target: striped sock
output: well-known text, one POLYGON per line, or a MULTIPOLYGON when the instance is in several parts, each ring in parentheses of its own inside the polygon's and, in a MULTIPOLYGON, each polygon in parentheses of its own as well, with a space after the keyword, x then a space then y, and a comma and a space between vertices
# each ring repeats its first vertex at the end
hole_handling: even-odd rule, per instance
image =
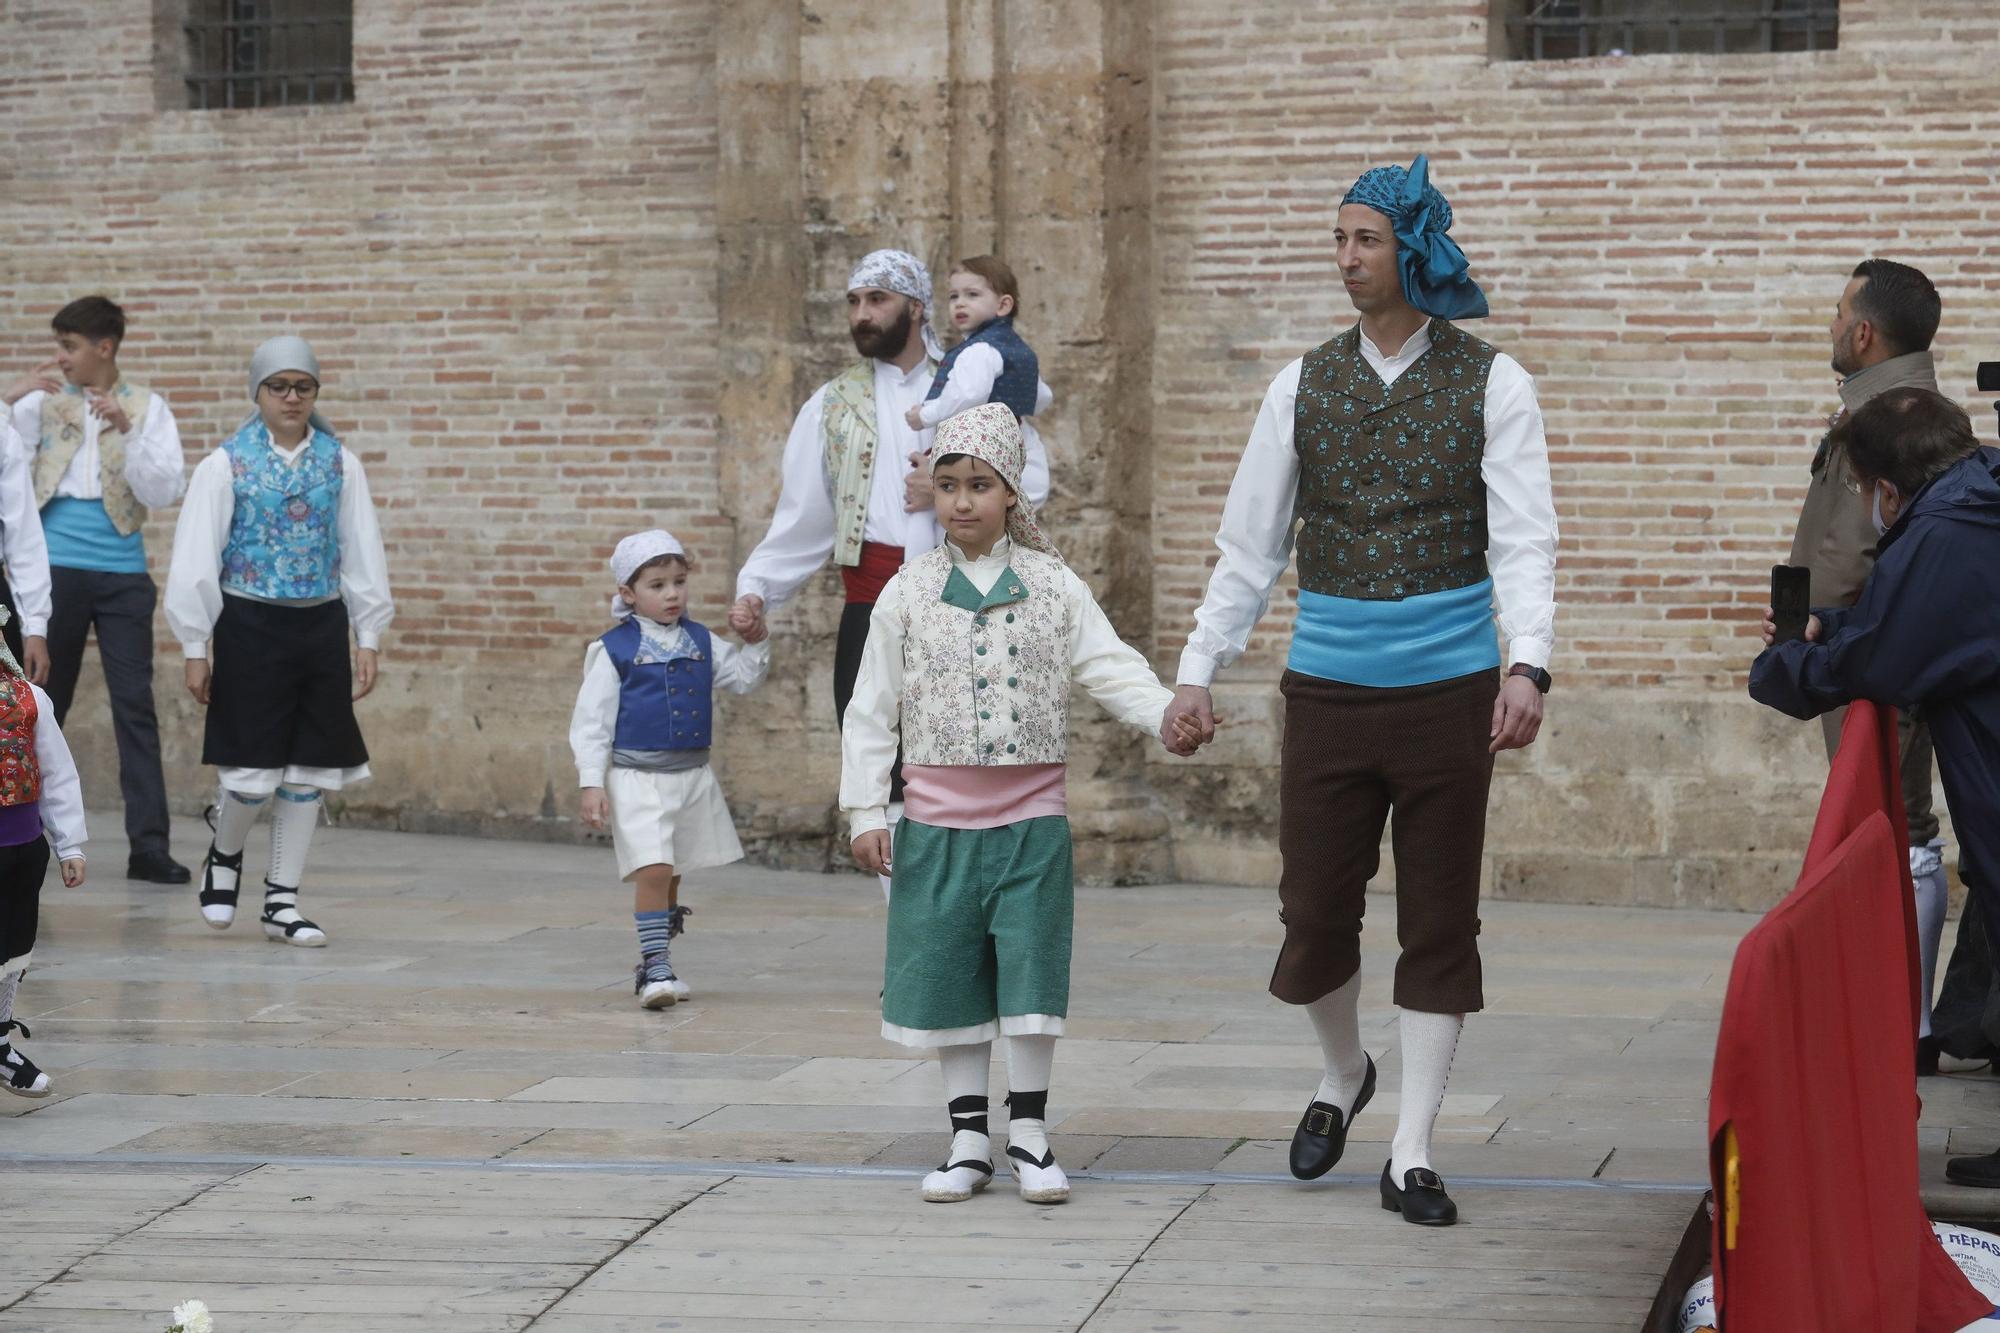
POLYGON ((649 984, 673 979, 669 959, 672 916, 671 911, 635 912, 635 921, 645 973, 645 981, 649 984))

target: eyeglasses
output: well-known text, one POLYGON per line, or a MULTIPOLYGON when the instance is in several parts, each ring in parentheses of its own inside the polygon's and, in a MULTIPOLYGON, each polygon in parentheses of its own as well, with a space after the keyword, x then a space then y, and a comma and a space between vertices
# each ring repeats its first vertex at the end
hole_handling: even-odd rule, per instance
POLYGON ((267 391, 275 398, 281 399, 295 397, 302 401, 314 400, 321 386, 311 381, 280 382, 275 380, 263 382, 261 388, 267 391))

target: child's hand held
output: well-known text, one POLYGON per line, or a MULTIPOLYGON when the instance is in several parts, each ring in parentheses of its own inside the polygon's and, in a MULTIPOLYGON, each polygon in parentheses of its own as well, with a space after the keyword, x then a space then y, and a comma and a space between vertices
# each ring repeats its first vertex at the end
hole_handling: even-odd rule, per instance
POLYGON ((86 861, 81 856, 62 860, 60 864, 60 872, 65 887, 73 888, 81 886, 85 882, 86 874, 86 861))

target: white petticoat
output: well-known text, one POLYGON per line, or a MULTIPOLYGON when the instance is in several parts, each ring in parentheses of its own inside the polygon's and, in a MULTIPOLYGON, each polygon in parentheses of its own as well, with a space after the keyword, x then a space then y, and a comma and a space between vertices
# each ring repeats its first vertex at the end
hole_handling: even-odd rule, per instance
POLYGON ((607 776, 613 841, 621 879, 629 879, 640 868, 656 864, 672 865, 677 875, 741 860, 744 855, 722 792, 710 766, 662 774, 613 766, 607 776))

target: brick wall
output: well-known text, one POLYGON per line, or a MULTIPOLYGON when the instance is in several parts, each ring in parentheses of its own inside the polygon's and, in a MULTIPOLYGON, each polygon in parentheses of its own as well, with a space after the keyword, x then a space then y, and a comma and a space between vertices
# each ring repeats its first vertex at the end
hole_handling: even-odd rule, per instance
MULTIPOLYGON (((133 316, 124 364, 173 400, 192 463, 240 419, 246 353, 275 330, 305 332, 324 359, 327 410, 370 466, 400 601, 381 691, 363 707, 379 778, 348 796, 350 818, 566 836, 574 799, 564 729, 581 641, 602 627, 603 557, 622 531, 663 522, 696 550, 695 614, 714 620, 774 498, 765 470, 791 407, 844 356, 834 286, 860 251, 903 238, 933 258, 997 244, 1027 277, 1037 345, 1061 401, 1046 430, 1060 470, 1054 516, 1122 626, 1170 673, 1205 578, 1215 517, 1263 387, 1286 361, 1348 321, 1328 240, 1337 195, 1361 167, 1428 151, 1496 315, 1479 328, 1538 377, 1564 533, 1556 693, 1544 743, 1502 764, 1491 844, 1492 892, 1629 901, 1759 904, 1784 885, 1820 772, 1813 736, 1749 706, 1740 689, 1770 563, 1783 557, 1814 434, 1834 401, 1824 327, 1848 268, 1872 252, 1925 266, 1946 296, 1939 368, 1948 391, 1970 398, 1973 362, 2000 355, 1995 53, 2000 21, 1981 0, 1846 0, 1835 53, 1491 63, 1485 4, 1164 0, 1143 10, 1090 1, 890 0, 868 6, 633 0, 357 0, 353 105, 201 114, 176 108, 174 0, 99 0, 86 27, 72 3, 14 0, 0 14, 0 105, 11 155, 0 181, 0 367, 24 368, 42 355, 47 314, 76 293, 109 291, 133 316)), ((1107 870, 1265 881, 1288 584, 1222 692, 1238 723, 1195 765, 1084 728, 1078 827, 1157 846, 1107 870)), ((834 745, 824 671, 835 581, 823 574, 781 625, 773 686, 728 717, 721 759, 755 852, 795 864, 831 864, 834 745)), ((162 623, 159 697, 177 806, 203 803, 198 726, 162 623)), ((115 769, 99 696, 88 686, 72 728, 93 791, 109 792, 115 769)), ((162 578, 172 515, 167 514, 147 534, 162 578)))

